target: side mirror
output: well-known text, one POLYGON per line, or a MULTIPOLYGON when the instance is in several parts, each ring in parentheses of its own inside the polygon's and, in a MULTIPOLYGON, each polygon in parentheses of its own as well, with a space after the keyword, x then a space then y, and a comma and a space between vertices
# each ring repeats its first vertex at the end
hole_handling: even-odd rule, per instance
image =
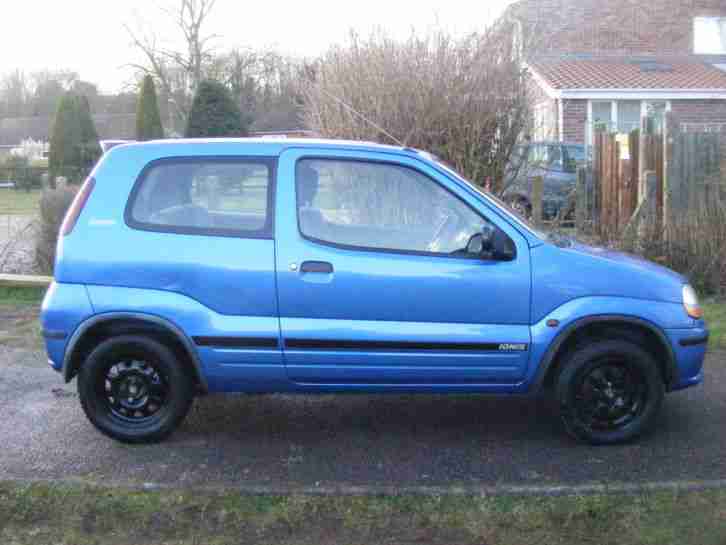
POLYGON ((467 253, 471 255, 476 255, 489 258, 500 261, 510 261, 514 259, 516 255, 516 249, 510 238, 502 231, 491 225, 486 225, 481 233, 474 234, 469 240, 466 249, 467 253))
POLYGON ((467 254, 472 255, 482 255, 484 251, 484 236, 481 232, 476 234, 472 235, 468 242, 466 249, 467 254))
POLYGON ((495 228, 491 249, 492 257, 499 261, 513 261, 516 256, 516 247, 508 235, 499 229, 495 228))

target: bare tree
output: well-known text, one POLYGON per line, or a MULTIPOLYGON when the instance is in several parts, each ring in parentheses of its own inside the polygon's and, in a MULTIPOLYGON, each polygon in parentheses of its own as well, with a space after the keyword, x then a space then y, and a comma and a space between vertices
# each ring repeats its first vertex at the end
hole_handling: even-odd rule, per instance
POLYGON ((176 64, 190 75, 190 92, 196 90, 203 77, 203 67, 212 57, 212 51, 208 44, 216 35, 203 36, 202 31, 202 26, 216 4, 216 0, 181 0, 179 8, 176 12, 167 12, 174 17, 177 27, 182 31, 187 47, 187 52, 165 51, 166 55, 176 64))
POLYGON ((278 128, 293 129, 299 126, 299 109, 301 100, 299 96, 296 81, 298 77, 299 62, 284 56, 274 51, 264 50, 238 49, 226 55, 220 56, 217 62, 219 69, 218 79, 226 84, 239 104, 241 110, 249 125, 254 121, 258 123, 261 130, 267 129, 270 124, 278 128))
POLYGON ((146 74, 150 74, 157 80, 164 105, 170 109, 170 118, 171 128, 177 130, 184 126, 194 94, 200 82, 211 74, 215 69, 213 49, 210 43, 217 35, 205 34, 203 30, 204 25, 215 6, 217 0, 179 0, 176 9, 162 9, 163 13, 170 17, 180 33, 185 45, 183 49, 178 49, 164 45, 155 32, 141 21, 134 30, 129 24, 125 27, 131 38, 134 46, 142 52, 146 63, 131 65, 146 74))
POLYGON ((491 180, 501 186, 506 166, 521 135, 528 125, 529 113, 526 77, 511 38, 503 29, 496 26, 458 39, 442 31, 423 36, 414 33, 406 42, 397 42, 379 31, 366 40, 352 33, 347 47, 335 47, 324 55, 303 81, 302 88, 305 99, 305 118, 309 127, 325 136, 399 143, 433 152, 478 184, 491 180))
POLYGON ((78 73, 68 70, 53 69, 55 70, 43 70, 27 74, 17 69, 0 79, 0 117, 11 117, 46 116, 55 114, 58 102, 63 94, 70 90, 86 95, 93 104, 98 95, 98 91, 95 85, 80 79, 78 73))
POLYGON ((0 116, 5 117, 19 117, 27 115, 26 106, 32 93, 28 80, 24 72, 20 70, 16 70, 3 78, 0 82, 0 116))

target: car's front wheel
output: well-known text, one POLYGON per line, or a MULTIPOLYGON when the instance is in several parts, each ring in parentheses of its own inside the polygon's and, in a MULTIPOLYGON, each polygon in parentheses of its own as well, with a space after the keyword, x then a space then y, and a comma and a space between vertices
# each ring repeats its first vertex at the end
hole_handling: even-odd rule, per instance
POLYGON ((655 422, 664 398, 664 383, 656 361, 650 354, 632 343, 622 340, 605 340, 582 346, 567 356, 556 384, 556 393, 565 427, 570 434, 580 440, 599 445, 622 443, 636 438, 649 429, 655 422))
POLYGON ((125 335, 104 340, 90 354, 81 367, 78 378, 78 391, 83 410, 95 427, 112 438, 129 443, 147 443, 161 440, 169 435, 184 419, 193 401, 194 383, 187 370, 168 347, 152 338, 136 335, 125 335))

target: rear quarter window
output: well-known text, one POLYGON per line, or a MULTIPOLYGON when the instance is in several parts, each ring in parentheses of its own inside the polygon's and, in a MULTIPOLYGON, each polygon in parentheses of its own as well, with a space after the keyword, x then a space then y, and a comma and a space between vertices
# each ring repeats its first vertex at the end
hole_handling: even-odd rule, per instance
POLYGON ((136 229, 186 234, 232 236, 251 238, 272 238, 273 188, 275 161, 270 158, 182 158, 155 161, 145 168, 134 186, 126 208, 126 221, 129 226, 136 229))

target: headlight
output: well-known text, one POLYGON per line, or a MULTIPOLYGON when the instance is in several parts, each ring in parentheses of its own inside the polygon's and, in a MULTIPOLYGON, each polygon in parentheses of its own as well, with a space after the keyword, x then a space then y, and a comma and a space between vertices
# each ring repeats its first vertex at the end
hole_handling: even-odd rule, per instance
POLYGON ((698 297, 694 289, 689 285, 684 285, 682 290, 683 304, 686 312, 692 319, 699 319, 703 318, 703 310, 699 304, 698 297))

